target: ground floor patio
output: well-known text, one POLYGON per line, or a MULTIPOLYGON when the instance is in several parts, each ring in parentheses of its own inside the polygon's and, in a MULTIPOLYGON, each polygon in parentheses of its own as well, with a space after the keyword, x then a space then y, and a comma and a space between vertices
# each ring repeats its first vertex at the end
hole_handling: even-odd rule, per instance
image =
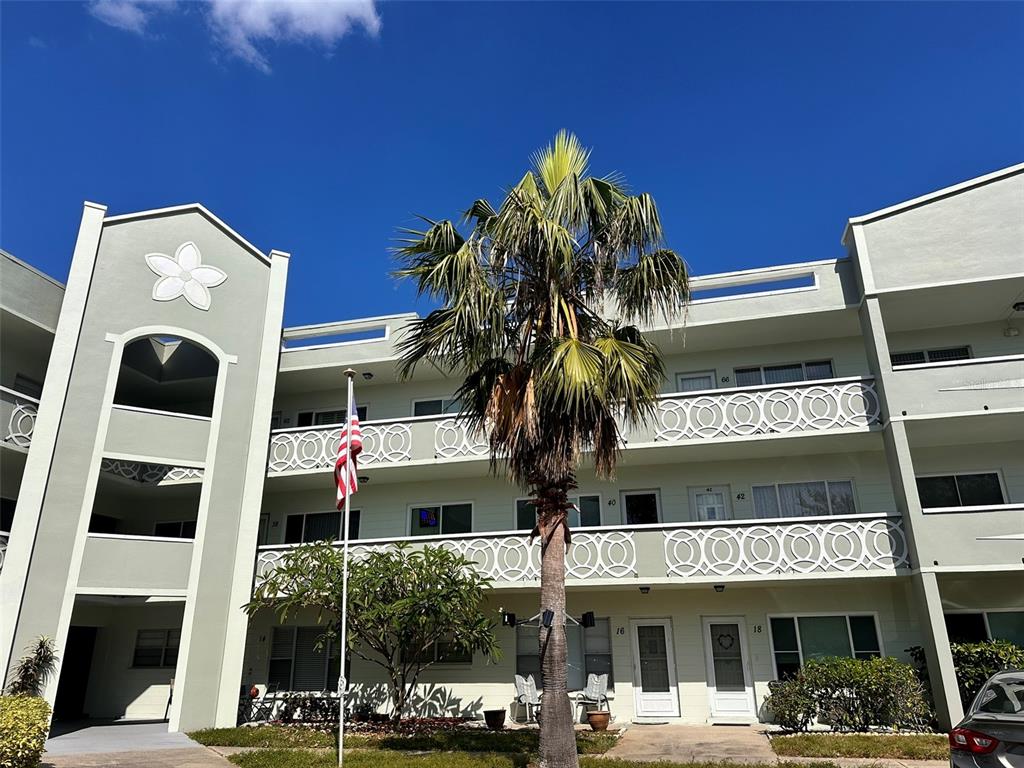
MULTIPOLYGON (((607 697, 614 724, 755 724, 770 719, 765 707, 770 683, 811 658, 834 655, 863 657, 880 655, 909 660, 909 648, 924 645, 939 631, 953 640, 969 630, 995 637, 1024 627, 1024 570, 985 573, 942 573, 935 580, 941 608, 923 610, 919 576, 847 576, 840 579, 724 580, 719 584, 654 584, 647 588, 606 583, 570 588, 567 595, 569 684, 578 692, 592 675, 607 675, 607 697), (584 628, 575 623, 586 613, 594 613, 594 625, 584 628)), ((223 672, 218 688, 211 680, 182 680, 181 671, 189 647, 199 641, 180 636, 187 600, 155 597, 80 596, 75 605, 56 694, 56 719, 174 720, 175 705, 183 708, 188 686, 202 684, 210 693, 237 701, 255 685, 261 698, 269 688, 279 691, 335 692, 341 663, 337 647, 316 648, 321 631, 312 612, 282 625, 267 611, 251 618, 243 647, 223 649, 225 671, 229 657, 241 658, 241 674, 223 672)), ((502 658, 442 656, 422 674, 408 714, 481 719, 485 710, 504 709, 510 721, 528 715, 516 705, 515 677, 533 677, 542 688, 535 616, 541 608, 536 587, 490 592, 486 607, 494 619, 502 658), (516 626, 502 625, 502 615, 516 614, 516 626)), ((352 709, 387 712, 391 698, 382 668, 353 657, 349 674, 352 709)), ((225 718, 188 727, 235 725, 235 711, 225 711, 225 718)))

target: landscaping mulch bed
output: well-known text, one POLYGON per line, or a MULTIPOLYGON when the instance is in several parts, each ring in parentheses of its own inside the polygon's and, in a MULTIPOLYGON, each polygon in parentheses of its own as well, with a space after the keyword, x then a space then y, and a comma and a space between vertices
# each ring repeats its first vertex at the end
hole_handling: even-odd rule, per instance
POLYGON ((789 757, 862 758, 934 760, 947 760, 949 756, 948 739, 942 734, 822 733, 801 733, 771 737, 771 745, 776 754, 789 757))
MULTIPOLYGON (((405 719, 396 729, 390 723, 370 722, 346 724, 346 752, 351 748, 380 750, 519 754, 535 753, 538 748, 539 732, 535 729, 507 729, 499 731, 486 730, 481 724, 460 719, 440 718, 405 719)), ((225 729, 209 729, 193 732, 188 735, 202 745, 213 746, 300 749, 328 749, 336 746, 337 730, 327 723, 320 725, 294 725, 272 724, 225 729)), ((619 735, 618 731, 597 732, 576 731, 577 751, 581 754, 603 754, 615 744, 619 735)))

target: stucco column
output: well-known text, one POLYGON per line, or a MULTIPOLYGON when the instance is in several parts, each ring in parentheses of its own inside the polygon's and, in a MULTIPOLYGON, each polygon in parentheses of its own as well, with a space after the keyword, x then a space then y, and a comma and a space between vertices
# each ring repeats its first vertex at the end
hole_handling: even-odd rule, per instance
POLYGON ((937 719, 941 728, 948 730, 963 718, 963 705, 961 701, 944 616, 937 578, 935 572, 920 572, 913 576, 920 627, 937 719))
POLYGON ((924 530, 925 521, 917 489, 913 462, 905 421, 892 419, 892 414, 900 412, 898 403, 890 403, 887 398, 886 381, 893 375, 888 344, 878 297, 865 297, 861 305, 860 318, 869 363, 875 375, 885 426, 883 437, 888 469, 895 501, 903 520, 912 564, 917 570, 913 577, 913 595, 937 717, 941 727, 948 729, 962 718, 963 712, 943 612, 941 596, 935 572, 926 570, 932 563, 924 540, 914 533, 924 530))

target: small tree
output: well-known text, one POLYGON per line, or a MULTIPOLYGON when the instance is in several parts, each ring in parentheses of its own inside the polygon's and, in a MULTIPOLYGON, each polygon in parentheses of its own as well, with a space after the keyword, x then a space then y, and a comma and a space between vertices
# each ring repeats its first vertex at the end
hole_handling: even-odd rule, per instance
POLYGON ((21 658, 13 669, 7 691, 8 695, 42 696, 45 685, 56 669, 58 657, 55 651, 53 639, 46 636, 40 636, 21 658))
MULTIPOLYGON (((483 653, 495 659, 501 655, 494 633, 494 624, 480 607, 490 581, 478 573, 473 562, 447 549, 429 546, 418 550, 400 545, 349 560, 348 629, 348 651, 383 668, 388 676, 393 703, 392 722, 398 723, 405 711, 422 672, 437 661, 443 661, 445 652, 483 653)), ((289 551, 257 587, 252 600, 244 607, 250 615, 263 608, 274 610, 282 622, 303 609, 315 609, 324 630, 317 643, 318 648, 339 637, 342 596, 343 550, 324 541, 299 546, 289 551)))

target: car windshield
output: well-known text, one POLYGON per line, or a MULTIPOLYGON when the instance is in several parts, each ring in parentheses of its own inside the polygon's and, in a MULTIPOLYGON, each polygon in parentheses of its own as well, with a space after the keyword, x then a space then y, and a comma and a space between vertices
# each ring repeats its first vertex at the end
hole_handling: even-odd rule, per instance
POLYGON ((1001 714, 1024 714, 1024 675, 1001 677, 990 681, 982 691, 978 700, 977 711, 982 713, 1001 714))

